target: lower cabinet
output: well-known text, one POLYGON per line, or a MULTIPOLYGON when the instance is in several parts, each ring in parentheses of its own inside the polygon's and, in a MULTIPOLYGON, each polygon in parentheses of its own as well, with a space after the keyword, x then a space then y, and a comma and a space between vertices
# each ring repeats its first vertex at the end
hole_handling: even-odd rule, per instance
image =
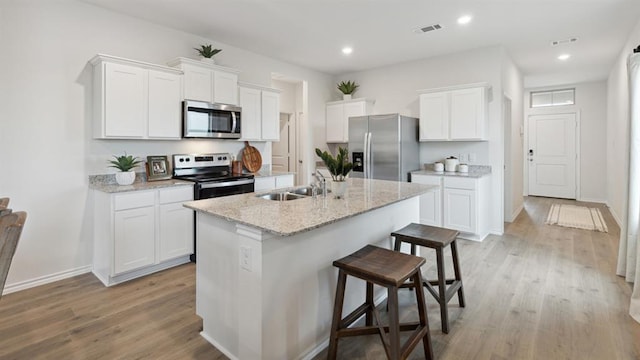
POLYGON ((255 178, 254 189, 255 192, 266 191, 282 188, 293 187, 294 185, 294 174, 284 174, 286 175, 263 176, 255 178))
POLYGON ((420 222, 427 225, 436 226, 457 230, 461 232, 460 237, 465 239, 481 241, 488 235, 488 214, 489 210, 488 203, 490 188, 490 177, 471 178, 452 176, 445 176, 412 174, 412 182, 431 185, 435 185, 439 187, 436 191, 420 196, 420 222))
POLYGON ((182 206, 183 202, 193 200, 193 185, 110 194, 94 190, 94 239, 93 272, 107 287, 125 281, 188 262, 189 255, 193 253, 193 211, 182 206))

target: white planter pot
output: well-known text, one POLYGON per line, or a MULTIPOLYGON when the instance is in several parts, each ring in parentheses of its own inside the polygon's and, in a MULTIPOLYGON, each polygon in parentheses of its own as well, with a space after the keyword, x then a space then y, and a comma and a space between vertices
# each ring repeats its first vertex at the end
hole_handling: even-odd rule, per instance
POLYGON ((129 171, 127 172, 119 172, 115 174, 116 182, 120 185, 130 185, 135 181, 136 173, 133 171, 129 171))
POLYGON ((350 94, 343 94, 343 100, 350 100, 352 99, 352 95, 350 94))
POLYGON ((201 61, 209 64, 215 64, 215 62, 214 58, 203 58, 205 57, 201 58, 201 61))
POLYGON ((332 181, 331 186, 331 191, 335 198, 344 198, 347 188, 347 181, 332 181))

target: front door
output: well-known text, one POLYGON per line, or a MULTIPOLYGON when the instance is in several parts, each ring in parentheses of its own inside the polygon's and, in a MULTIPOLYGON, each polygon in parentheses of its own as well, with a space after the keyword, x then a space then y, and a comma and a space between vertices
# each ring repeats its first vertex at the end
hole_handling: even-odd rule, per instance
POLYGON ((529 117, 528 136, 529 149, 527 149, 529 182, 529 195, 559 198, 576 199, 576 113, 565 114, 533 115, 529 117))

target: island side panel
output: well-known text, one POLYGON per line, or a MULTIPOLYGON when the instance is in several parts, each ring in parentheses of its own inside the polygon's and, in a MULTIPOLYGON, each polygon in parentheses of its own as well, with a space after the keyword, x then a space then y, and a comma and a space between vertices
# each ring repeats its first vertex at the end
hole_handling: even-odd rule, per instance
MULTIPOLYGON (((310 358, 327 346, 330 329, 337 278, 337 270, 332 265, 333 261, 345 256, 368 244, 373 244, 387 248, 392 248, 390 233, 412 222, 419 222, 419 198, 415 197, 400 202, 306 232, 289 237, 274 237, 263 242, 262 265, 262 288, 263 292, 262 329, 263 359, 299 359, 310 358)), ((364 282, 349 277, 343 312, 345 316, 364 301, 365 287, 364 282)), ((376 298, 387 297, 382 288, 376 287, 376 298)))

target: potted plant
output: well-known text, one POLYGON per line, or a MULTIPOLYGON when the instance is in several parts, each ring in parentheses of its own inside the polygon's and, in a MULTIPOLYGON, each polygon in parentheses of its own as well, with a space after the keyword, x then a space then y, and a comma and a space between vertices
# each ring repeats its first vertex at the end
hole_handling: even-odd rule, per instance
POLYGON ((136 157, 126 154, 119 156, 113 156, 116 160, 109 160, 110 166, 121 171, 115 174, 116 182, 120 185, 131 185, 135 180, 135 173, 132 169, 142 162, 136 157))
POLYGON ((315 150, 316 154, 321 158, 323 162, 327 167, 333 179, 331 186, 332 192, 336 198, 343 198, 347 185, 346 178, 353 167, 352 163, 348 161, 348 150, 345 148, 339 147, 337 156, 335 158, 325 150, 324 152, 317 148, 315 150))
POLYGON ((359 86, 354 82, 356 81, 350 81, 344 82, 346 81, 341 81, 341 82, 337 84, 337 88, 343 93, 343 99, 346 100, 350 100, 352 96, 352 94, 356 91, 359 86))
POLYGON ((203 58, 202 60, 207 62, 214 63, 214 61, 213 56, 222 51, 222 49, 213 49, 212 45, 210 44, 208 45, 203 45, 202 44, 200 48, 194 48, 203 58))

